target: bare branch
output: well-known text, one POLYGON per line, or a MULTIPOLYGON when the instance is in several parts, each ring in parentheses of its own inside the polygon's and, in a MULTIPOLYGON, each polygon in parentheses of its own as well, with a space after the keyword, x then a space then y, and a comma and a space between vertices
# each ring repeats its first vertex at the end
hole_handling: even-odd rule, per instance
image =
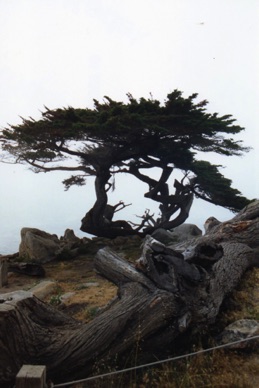
POLYGON ((119 211, 120 211, 126 207, 133 205, 131 204, 133 203, 127 204, 126 204, 122 201, 121 200, 118 204, 114 205, 114 210, 115 208, 114 213, 115 213, 119 211))
POLYGON ((29 164, 34 168, 38 169, 39 171, 36 172, 41 172, 60 171, 82 171, 89 175, 96 175, 96 174, 95 170, 88 167, 82 166, 77 166, 71 167, 65 166, 47 167, 25 159, 25 161, 29 164))
POLYGON ((136 226, 137 226, 136 231, 139 231, 145 226, 153 227, 157 225, 157 223, 155 219, 152 217, 154 217, 154 213, 152 214, 150 214, 150 209, 146 209, 144 215, 140 216, 137 215, 135 216, 142 219, 142 222, 139 224, 134 223, 130 221, 129 222, 131 225, 136 226))

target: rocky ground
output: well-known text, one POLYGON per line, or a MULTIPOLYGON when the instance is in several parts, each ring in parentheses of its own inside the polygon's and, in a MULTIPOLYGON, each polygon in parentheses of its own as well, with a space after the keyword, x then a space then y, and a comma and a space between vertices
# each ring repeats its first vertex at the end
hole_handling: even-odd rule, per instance
MULTIPOLYGON (((42 265, 45 271, 45 277, 39 277, 29 276, 11 272, 8 273, 8 285, 0 288, 0 293, 7 293, 18 290, 24 290, 34 292, 34 294, 45 302, 53 305, 67 314, 77 319, 87 322, 93 318, 97 312, 116 296, 117 290, 116 286, 99 275, 94 268, 94 257, 96 253, 103 241, 96 240, 91 246, 88 253, 85 253, 73 259, 62 258, 62 256, 58 259, 42 265)), ((133 261, 139 257, 141 241, 139 238, 131 240, 130 244, 125 244, 122 240, 112 241, 110 243, 112 249, 130 261, 133 261)))

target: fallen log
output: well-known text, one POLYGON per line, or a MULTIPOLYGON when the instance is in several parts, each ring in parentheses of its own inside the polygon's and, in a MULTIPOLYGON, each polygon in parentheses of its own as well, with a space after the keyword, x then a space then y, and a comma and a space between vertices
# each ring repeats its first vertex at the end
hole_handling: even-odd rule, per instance
POLYGON ((5 255, 0 255, 0 260, 2 261, 6 261, 7 265, 7 272, 12 272, 16 273, 30 276, 43 277, 45 276, 45 271, 42 265, 36 263, 18 262, 14 261, 19 258, 19 252, 17 252, 17 253, 5 255))
POLYGON ((42 277, 46 276, 45 275, 45 271, 42 265, 34 263, 28 263, 10 262, 8 266, 8 272, 12 272, 29 276, 42 277))
POLYGON ((118 297, 92 321, 87 324, 80 323, 41 301, 28 292, 22 291, 0 295, 0 379, 1 387, 12 387, 17 373, 23 364, 47 365, 47 376, 56 383, 82 378, 91 374, 97 362, 108 363, 129 353, 137 345, 141 350, 142 360, 150 360, 150 357, 158 357, 173 344, 175 339, 190 327, 213 323, 217 316, 223 300, 237 285, 244 272, 258 263, 259 200, 241 213, 241 218, 235 217, 227 223, 220 223, 207 234, 190 242, 172 247, 168 247, 148 236, 145 241, 142 254, 134 267, 107 248, 102 249, 96 254, 95 265, 97 271, 118 286, 118 297))

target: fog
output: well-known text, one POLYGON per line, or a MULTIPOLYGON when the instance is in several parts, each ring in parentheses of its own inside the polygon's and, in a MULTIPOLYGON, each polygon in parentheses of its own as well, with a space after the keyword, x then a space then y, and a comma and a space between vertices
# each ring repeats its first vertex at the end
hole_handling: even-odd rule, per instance
MULTIPOLYGON (((226 166, 221 172, 233 181, 233 186, 250 198, 258 197, 258 183, 257 174, 259 154, 257 122, 259 118, 258 104, 259 98, 259 59, 258 30, 259 4, 257 0, 246 2, 242 0, 160 0, 123 0, 78 0, 73 2, 68 0, 7 0, 0 0, 0 51, 1 105, 0 127, 22 122, 19 116, 39 118, 45 104, 48 108, 70 107, 93 107, 93 98, 101 100, 105 94, 116 100, 126 101, 126 93, 130 92, 136 98, 149 97, 150 91, 154 98, 163 101, 168 93, 177 88, 183 91, 185 97, 195 92, 199 93, 199 100, 209 99, 208 111, 222 114, 232 114, 239 124, 246 129, 240 136, 244 143, 254 149, 242 157, 223 157, 208 154, 204 155, 205 160, 226 166)), ((0 164, 0 254, 17 252, 21 227, 36 227, 62 236, 66 228, 72 228, 78 236, 84 235, 79 231, 81 219, 94 202, 93 181, 90 177, 85 187, 73 187, 66 193, 61 182, 69 175, 58 172, 35 174, 24 165, 0 164)), ((133 204, 118 213, 119 217, 136 221, 135 214, 141 216, 146 208, 156 211, 156 205, 144 199, 145 185, 133 178, 122 175, 116 177, 116 190, 111 194, 109 202, 113 204, 121 200, 133 204)), ((201 228, 208 217, 212 215, 223 221, 234 215, 225 209, 195 200, 188 221, 196 224, 201 228)))

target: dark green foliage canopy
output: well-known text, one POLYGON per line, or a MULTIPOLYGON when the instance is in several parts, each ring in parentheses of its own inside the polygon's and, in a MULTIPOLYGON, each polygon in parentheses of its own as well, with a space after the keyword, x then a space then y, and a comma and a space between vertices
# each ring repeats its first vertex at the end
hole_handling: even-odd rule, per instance
POLYGON ((94 100, 94 109, 75 109, 71 107, 53 110, 46 108, 40 120, 22 119, 22 125, 13 125, 3 130, 1 138, 3 150, 14 157, 15 163, 28 163, 35 172, 59 170, 72 171, 73 175, 63 182, 68 189, 72 184, 83 185, 87 176, 92 175, 96 176, 96 192, 97 200, 93 210, 101 225, 105 219, 105 210, 108 201, 106 193, 110 190, 112 174, 123 172, 131 174, 149 185, 149 191, 144 195, 159 202, 162 216, 159 220, 152 220, 155 228, 163 220, 165 228, 173 213, 182 208, 182 199, 186 202, 184 206, 187 213, 193 195, 215 204, 223 206, 233 211, 238 211, 249 202, 238 190, 231 187, 231 181, 223 176, 218 170, 219 166, 195 158, 197 151, 208 153, 212 152, 228 156, 240 155, 249 149, 242 146, 242 142, 233 140, 232 136, 241 132, 244 128, 237 125, 231 115, 220 116, 216 113, 211 114, 206 111, 207 101, 196 102, 197 93, 185 98, 179 90, 173 90, 162 104, 153 98, 136 100, 131 94, 127 95, 128 103, 114 101, 107 96, 102 103, 94 100), (167 181, 174 169, 182 170, 183 174, 183 181, 174 183, 175 195, 170 194, 170 188, 174 185, 167 181), (157 181, 152 178, 152 174, 144 174, 143 171, 150 171, 155 167, 161 169, 161 178, 157 181))

